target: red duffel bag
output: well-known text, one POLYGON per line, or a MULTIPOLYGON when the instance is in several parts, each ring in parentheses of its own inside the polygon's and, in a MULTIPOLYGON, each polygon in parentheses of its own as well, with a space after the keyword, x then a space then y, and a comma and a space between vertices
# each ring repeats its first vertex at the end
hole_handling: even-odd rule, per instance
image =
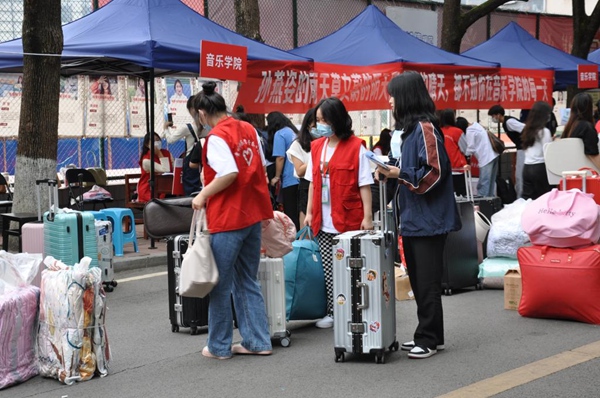
POLYGON ((577 171, 567 171, 563 172, 563 179, 559 185, 559 190, 563 190, 563 191, 575 188, 587 193, 593 194, 593 198, 596 203, 600 205, 600 176, 596 170, 584 166, 577 171))
POLYGON ((518 311, 521 316, 539 318, 553 318, 574 320, 594 324, 600 324, 600 258, 600 245, 594 245, 579 249, 568 249, 539 246, 522 247, 518 249, 517 255, 522 278, 522 295, 518 311))

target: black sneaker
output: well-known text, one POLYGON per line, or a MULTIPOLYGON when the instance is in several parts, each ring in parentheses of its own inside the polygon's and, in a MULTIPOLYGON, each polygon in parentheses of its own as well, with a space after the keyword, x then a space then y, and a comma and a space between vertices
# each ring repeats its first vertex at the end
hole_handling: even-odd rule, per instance
MULTIPOLYGON (((401 350, 406 351, 411 351, 415 346, 415 345, 414 341, 408 341, 410 342, 406 342, 401 345, 401 350)), ((441 351, 445 349, 445 345, 441 344, 442 345, 437 345, 436 350, 437 351, 441 351)))
POLYGON ((426 347, 415 346, 408 354, 408 357, 414 359, 421 359, 428 358, 436 354, 438 350, 433 350, 426 347))

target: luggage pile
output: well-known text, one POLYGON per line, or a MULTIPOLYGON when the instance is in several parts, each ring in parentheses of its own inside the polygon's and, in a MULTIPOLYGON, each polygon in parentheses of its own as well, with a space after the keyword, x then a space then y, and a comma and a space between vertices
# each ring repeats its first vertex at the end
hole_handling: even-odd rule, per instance
POLYGON ((522 316, 531 317, 568 319, 600 325, 600 302, 591 298, 600 297, 600 247, 597 243, 600 238, 600 208, 592 196, 577 189, 562 191, 554 190, 529 203, 523 214, 522 223, 534 246, 519 248, 518 255, 522 278, 522 295, 518 310, 522 316))

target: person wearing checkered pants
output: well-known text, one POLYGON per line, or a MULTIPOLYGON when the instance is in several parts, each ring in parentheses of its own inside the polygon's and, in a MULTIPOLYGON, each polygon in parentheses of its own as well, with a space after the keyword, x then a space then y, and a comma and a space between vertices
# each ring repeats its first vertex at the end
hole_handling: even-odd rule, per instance
POLYGON ((311 150, 304 178, 310 181, 307 210, 304 224, 310 226, 319 243, 324 270, 327 298, 327 315, 315 324, 320 328, 333 328, 333 266, 332 241, 334 236, 347 231, 373 229, 371 206, 371 185, 373 181, 369 161, 365 154, 364 141, 354 135, 352 128, 352 122, 343 103, 338 98, 333 97, 322 100, 316 107, 316 127, 310 131, 314 138, 311 144, 311 150))

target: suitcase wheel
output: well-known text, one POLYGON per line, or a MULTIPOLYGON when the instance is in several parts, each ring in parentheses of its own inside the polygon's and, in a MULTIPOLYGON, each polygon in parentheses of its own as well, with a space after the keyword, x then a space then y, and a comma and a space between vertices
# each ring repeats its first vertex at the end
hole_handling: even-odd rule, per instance
POLYGON ((453 295, 452 294, 452 289, 451 289, 447 288, 449 289, 444 289, 444 295, 449 296, 453 295))
POLYGON ((345 356, 343 352, 341 353, 336 353, 335 360, 335 362, 344 362, 345 358, 345 356))
POLYGON ((280 343, 282 347, 289 347, 291 342, 290 338, 286 337, 280 339, 280 343))
POLYGON ((400 346, 399 342, 395 341, 390 347, 390 351, 392 350, 397 352, 398 351, 400 346))
POLYGON ((199 333, 198 328, 194 326, 193 325, 190 329, 190 335, 198 335, 199 333))
POLYGON ((108 284, 105 287, 105 291, 108 292, 112 292, 114 291, 114 287, 108 284))
POLYGON ((172 332, 175 333, 179 332, 179 327, 176 325, 172 325, 171 328, 172 332))
POLYGON ((379 354, 375 355, 375 363, 378 364, 384 364, 385 360, 385 358, 384 354, 379 354))
POLYGON ((114 280, 109 283, 114 287, 116 287, 118 284, 118 282, 114 280))

